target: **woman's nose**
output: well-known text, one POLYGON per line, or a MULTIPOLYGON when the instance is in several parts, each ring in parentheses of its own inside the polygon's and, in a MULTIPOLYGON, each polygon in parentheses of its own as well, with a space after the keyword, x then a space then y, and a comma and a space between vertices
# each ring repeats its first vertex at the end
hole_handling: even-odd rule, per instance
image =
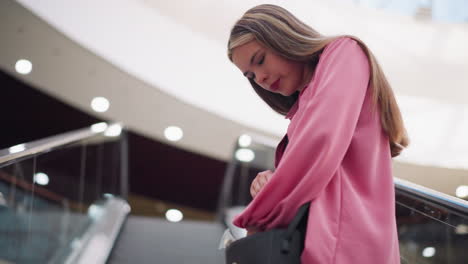
POLYGON ((256 80, 257 84, 258 84, 263 87, 267 84, 268 75, 266 73, 262 72, 258 72, 258 74, 256 74, 256 80))

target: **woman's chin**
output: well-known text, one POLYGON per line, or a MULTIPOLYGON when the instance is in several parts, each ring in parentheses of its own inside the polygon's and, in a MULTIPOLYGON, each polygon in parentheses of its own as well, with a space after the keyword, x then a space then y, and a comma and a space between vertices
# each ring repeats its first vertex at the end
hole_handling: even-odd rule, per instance
POLYGON ((291 95, 295 93, 293 92, 286 92, 280 91, 282 92, 277 92, 280 94, 287 97, 287 96, 291 96, 291 95))

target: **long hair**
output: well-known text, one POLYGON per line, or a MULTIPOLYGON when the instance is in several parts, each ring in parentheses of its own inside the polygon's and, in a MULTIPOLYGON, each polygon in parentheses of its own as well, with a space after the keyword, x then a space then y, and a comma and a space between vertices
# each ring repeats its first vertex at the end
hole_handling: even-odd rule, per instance
MULTIPOLYGON (((235 48, 254 40, 283 57, 290 60, 304 63, 314 71, 319 60, 319 56, 327 45, 341 36, 326 37, 301 21, 284 8, 275 5, 265 4, 251 8, 236 22, 231 31, 228 43, 228 57, 232 62, 232 52, 235 48)), ((400 111, 389 83, 375 57, 365 44, 357 37, 346 35, 358 43, 367 56, 371 68, 370 81, 374 106, 380 110, 381 124, 389 138, 392 157, 398 156, 404 148, 408 146, 409 142, 400 111)), ((289 96, 285 96, 265 90, 256 84, 254 80, 249 79, 254 90, 272 109, 282 115, 286 115, 298 98, 299 93, 296 92, 289 96)))

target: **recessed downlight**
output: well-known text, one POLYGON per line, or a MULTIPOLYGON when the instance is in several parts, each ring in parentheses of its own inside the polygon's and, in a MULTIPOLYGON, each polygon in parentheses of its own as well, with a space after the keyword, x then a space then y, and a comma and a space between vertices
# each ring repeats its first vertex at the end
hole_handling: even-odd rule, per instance
POLYGON ((239 146, 244 147, 242 148, 249 147, 251 145, 252 139, 249 135, 244 134, 239 137, 238 142, 239 146))
POLYGON ((165 215, 167 220, 171 222, 179 222, 183 219, 183 215, 182 212, 176 209, 171 209, 167 211, 165 215))
POLYGON ((183 132, 181 128, 176 126, 170 126, 165 129, 164 134, 167 139, 171 141, 177 141, 181 140, 183 136, 183 132))
POLYGON ((429 258, 434 256, 436 252, 436 249, 433 247, 427 247, 423 250, 422 254, 424 257, 429 258))
POLYGON ((21 59, 17 61, 15 65, 15 70, 19 73, 24 75, 29 74, 32 70, 32 64, 29 60, 23 59, 21 59))
POLYGON ((460 198, 468 198, 468 186, 466 185, 460 185, 462 186, 458 186, 456 190, 456 196, 460 198))
POLYGON ((91 104, 92 109, 97 112, 105 112, 109 109, 110 105, 110 103, 108 99, 104 97, 96 97, 92 99, 91 104))
POLYGON ((34 182, 40 185, 44 185, 42 186, 48 185, 49 181, 49 179, 48 175, 42 172, 39 172, 34 175, 34 182))
POLYGON ((242 149, 238 149, 235 153, 235 156, 237 160, 244 162, 251 162, 255 157, 255 153, 250 149, 244 148, 240 148, 242 149))

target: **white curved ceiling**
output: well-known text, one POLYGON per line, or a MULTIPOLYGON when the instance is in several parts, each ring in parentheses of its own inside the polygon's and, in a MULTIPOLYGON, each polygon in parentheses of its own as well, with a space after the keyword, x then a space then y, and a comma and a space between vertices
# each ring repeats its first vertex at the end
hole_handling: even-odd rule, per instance
MULTIPOLYGON (((123 70, 148 84, 151 88, 171 95, 182 101, 243 125, 278 136, 282 134, 288 124, 285 120, 267 108, 253 93, 247 82, 227 59, 225 48, 229 29, 245 10, 264 1, 245 0, 241 1, 213 0, 192 1, 188 0, 167 1, 147 0, 104 0, 98 1, 18 0, 22 4, 70 38, 123 70)), ((463 136, 468 134, 468 51, 468 25, 419 21, 412 18, 360 6, 350 2, 321 0, 309 1, 290 0, 286 1, 268 1, 284 6, 306 22, 325 34, 353 34, 364 40, 374 52, 385 70, 397 94, 413 144, 400 159, 421 164, 460 168, 468 168, 468 140, 463 136)), ((133 122, 135 128, 151 134, 149 127, 145 122, 133 122)), ((82 108, 87 108, 87 101, 74 103, 82 108)), ((111 119, 127 120, 114 114, 111 119)), ((208 150, 203 152, 216 155, 220 153, 208 150)), ((71 95, 69 101, 74 101, 71 95)))

